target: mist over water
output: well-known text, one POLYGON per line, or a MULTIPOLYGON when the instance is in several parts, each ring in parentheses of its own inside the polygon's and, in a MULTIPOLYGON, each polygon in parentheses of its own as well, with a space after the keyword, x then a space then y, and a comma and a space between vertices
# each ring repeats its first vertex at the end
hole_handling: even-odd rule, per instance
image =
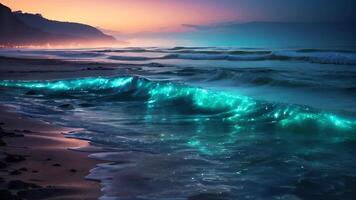
POLYGON ((89 140, 104 150, 90 157, 107 161, 93 170, 88 178, 101 180, 104 188, 104 199, 295 199, 352 199, 356 194, 352 189, 356 182, 354 155, 356 151, 355 141, 356 125, 356 52, 351 49, 255 49, 208 47, 186 47, 164 48, 150 47, 146 48, 96 49, 64 51, 58 50, 44 50, 2 51, 1 55, 13 57, 34 57, 63 59, 74 67, 83 61, 109 64, 113 69, 124 69, 125 73, 102 76, 59 78, 48 80, 44 77, 33 80, 0 80, 1 102, 16 106, 22 113, 64 125, 83 129, 69 136, 89 140))
POLYGON ((265 48, 274 49, 293 48, 297 49, 304 48, 314 48, 316 47, 326 49, 356 49, 356 40, 354 36, 356 33, 356 26, 355 22, 294 22, 244 22, 229 22, 206 25, 199 25, 187 24, 181 25, 188 30, 181 32, 153 33, 145 33, 133 35, 117 35, 118 39, 125 40, 132 46, 157 46, 158 43, 162 46, 209 46, 247 48, 265 48))

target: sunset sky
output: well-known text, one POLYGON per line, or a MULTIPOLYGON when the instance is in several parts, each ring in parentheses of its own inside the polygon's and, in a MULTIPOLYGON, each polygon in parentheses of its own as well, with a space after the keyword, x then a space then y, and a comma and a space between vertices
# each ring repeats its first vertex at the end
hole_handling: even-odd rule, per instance
POLYGON ((25 12, 36 13, 40 13, 47 18, 64 21, 71 21, 84 23, 107 30, 118 31, 124 33, 151 32, 177 32, 185 30, 182 24, 208 24, 232 21, 340 21, 355 20, 356 1, 352 0, 298 0, 294 1, 276 0, 271 0, 267 1, 261 0, 175 0, 0 0, 0 2, 8 6, 13 10, 21 10, 25 12))

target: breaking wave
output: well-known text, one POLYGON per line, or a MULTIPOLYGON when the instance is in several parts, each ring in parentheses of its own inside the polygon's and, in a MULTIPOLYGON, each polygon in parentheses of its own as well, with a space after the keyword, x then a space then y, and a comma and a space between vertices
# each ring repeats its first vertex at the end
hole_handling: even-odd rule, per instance
POLYGON ((304 106, 281 104, 262 101, 258 101, 248 97, 234 94, 178 84, 170 82, 155 82, 134 76, 128 76, 126 77, 116 77, 110 78, 96 77, 67 80, 49 81, 1 81, 0 86, 8 88, 14 87, 35 90, 35 94, 40 94, 58 98, 76 98, 80 99, 91 100, 97 103, 108 101, 142 101, 148 108, 153 109, 157 107, 161 110, 174 110, 183 114, 192 115, 206 115, 225 123, 231 123, 237 126, 248 127, 252 125, 258 127, 269 126, 286 129, 295 129, 307 131, 335 130, 356 131, 356 121, 328 113, 304 106))

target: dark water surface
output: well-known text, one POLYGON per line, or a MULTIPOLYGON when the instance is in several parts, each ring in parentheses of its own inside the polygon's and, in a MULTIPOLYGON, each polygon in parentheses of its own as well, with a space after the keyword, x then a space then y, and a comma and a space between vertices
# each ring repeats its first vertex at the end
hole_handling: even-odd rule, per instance
POLYGON ((176 47, 172 48, 134 48, 116 49, 36 51, 1 51, 3 56, 55 59, 64 59, 75 66, 78 61, 112 64, 116 69, 126 65, 125 73, 96 76, 50 80, 45 75, 39 80, 0 80, 0 92, 1 102, 16 106, 22 113, 68 126, 82 128, 82 131, 74 132, 71 137, 86 139, 103 148, 110 148, 110 152, 92 153, 91 157, 109 161, 92 170, 88 178, 101 180, 104 188, 104 199, 205 199, 355 199, 356 172, 356 52, 349 50, 316 50, 310 49, 286 50, 176 47))

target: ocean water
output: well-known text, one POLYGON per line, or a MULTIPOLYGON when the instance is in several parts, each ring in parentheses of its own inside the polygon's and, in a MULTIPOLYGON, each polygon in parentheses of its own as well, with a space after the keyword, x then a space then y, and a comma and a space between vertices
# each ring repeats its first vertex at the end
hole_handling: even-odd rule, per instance
POLYGON ((0 101, 14 106, 24 114, 62 125, 82 128, 68 136, 90 141, 102 150, 89 155, 93 158, 107 161, 91 171, 87 178, 101 181, 104 193, 101 199, 117 199, 122 200, 141 199, 188 200, 256 199, 354 199, 356 180, 356 51, 351 50, 307 49, 255 49, 204 47, 184 47, 166 48, 149 47, 141 48, 61 50, 2 50, 0 55, 10 57, 41 58, 45 64, 47 59, 61 59, 74 68, 81 62, 110 66, 110 74, 62 76, 64 72, 57 72, 58 78, 45 78, 50 69, 35 79, 27 77, 25 81, 18 77, 0 80, 0 101))

